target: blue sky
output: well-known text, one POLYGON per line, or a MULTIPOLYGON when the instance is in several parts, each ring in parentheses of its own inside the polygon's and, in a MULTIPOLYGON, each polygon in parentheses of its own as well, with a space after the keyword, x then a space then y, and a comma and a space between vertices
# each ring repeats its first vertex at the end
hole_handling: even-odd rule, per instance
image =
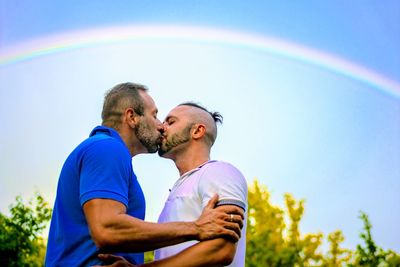
MULTIPOLYGON (((379 245, 400 251, 399 213, 400 193, 400 98, 386 93, 379 85, 366 83, 365 79, 333 71, 307 60, 298 60, 291 52, 300 47, 329 54, 365 68, 398 85, 400 81, 400 5, 399 1, 296 1, 284 3, 272 1, 120 1, 111 3, 106 1, 40 1, 0 1, 0 62, 20 51, 25 58, 0 65, 1 98, 6 99, 0 108, 2 124, 0 154, 0 210, 5 211, 16 195, 30 196, 38 188, 49 201, 53 201, 59 171, 66 156, 99 122, 103 92, 118 82, 133 81, 147 84, 159 107, 161 120, 176 103, 195 99, 210 108, 221 111, 225 118, 213 151, 214 158, 231 162, 240 168, 250 183, 256 177, 272 191, 274 201, 281 204, 283 192, 290 192, 297 198, 306 198, 306 211, 302 224, 303 232, 343 230, 346 238, 345 245, 354 248, 362 225, 357 217, 360 209, 369 214, 373 225, 373 235, 379 245), (145 30, 135 36, 107 43, 106 27, 110 33, 147 28, 160 37, 168 24, 177 36, 182 28, 192 33, 191 37, 165 38, 144 38, 145 30), (30 58, 23 52, 38 48, 47 49, 53 45, 81 39, 83 30, 94 42, 72 49, 66 48, 30 58), (249 35, 293 45, 286 54, 277 53, 280 43, 272 50, 256 48, 249 35), (226 43, 203 39, 214 31, 229 39, 232 33, 239 33, 246 45, 237 45, 239 38, 226 43)), ((150 220, 156 220, 169 188, 178 176, 173 164, 154 155, 143 155, 134 159, 134 166, 144 188, 148 203, 147 215, 150 220)))
POLYGON ((118 1, 111 4, 107 1, 51 1, 41 1, 40 4, 30 1, 2 1, 0 11, 1 33, 1 45, 11 44, 39 36, 58 33, 67 30, 125 24, 139 24, 146 23, 163 24, 167 23, 184 25, 189 24, 228 28, 236 30, 272 35, 296 42, 330 51, 377 70, 393 78, 399 77, 400 73, 399 57, 397 45, 400 40, 399 33, 400 13, 398 1, 370 1, 357 0, 350 3, 344 0, 332 1, 288 1, 281 3, 274 1, 254 1, 250 2, 230 0, 208 1, 118 1))

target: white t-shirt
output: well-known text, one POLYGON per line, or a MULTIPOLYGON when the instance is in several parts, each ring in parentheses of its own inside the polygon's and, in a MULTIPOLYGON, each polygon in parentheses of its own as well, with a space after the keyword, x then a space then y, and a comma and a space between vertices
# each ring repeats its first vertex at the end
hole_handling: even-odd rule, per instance
MULTIPOLYGON (((241 237, 238 242, 235 256, 233 262, 228 266, 243 267, 245 262, 246 229, 247 213, 247 184, 245 179, 238 169, 228 163, 219 161, 209 161, 199 167, 184 174, 180 177, 173 187, 158 220, 159 223, 178 221, 195 221, 201 214, 203 209, 216 192, 219 196, 219 203, 224 204, 232 204, 241 207, 246 211, 245 214, 244 225, 241 231, 241 237)), ((187 248, 197 243, 199 241, 190 241, 179 244, 159 249, 155 251, 155 260, 162 259, 174 255, 187 248)))

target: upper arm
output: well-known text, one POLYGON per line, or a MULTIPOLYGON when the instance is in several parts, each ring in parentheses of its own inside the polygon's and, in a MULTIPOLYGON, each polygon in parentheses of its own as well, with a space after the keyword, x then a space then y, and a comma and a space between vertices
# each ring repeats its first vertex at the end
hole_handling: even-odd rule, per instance
POLYGON ((98 247, 102 247, 104 243, 109 242, 109 237, 107 234, 108 229, 113 227, 117 222, 120 214, 126 214, 126 209, 125 205, 117 201, 110 199, 92 199, 84 203, 83 209, 90 232, 91 236, 95 243, 98 247))
POLYGON ((80 162, 79 177, 79 192, 80 202, 92 237, 97 245, 101 244, 106 232, 104 229, 109 227, 118 214, 125 214, 128 203, 128 193, 131 163, 126 156, 124 149, 118 142, 110 139, 104 139, 94 143, 84 151, 80 162))
POLYGON ((214 194, 218 194, 219 198, 219 202, 218 205, 235 205, 240 207, 245 211, 247 207, 247 195, 248 191, 247 187, 247 183, 240 171, 230 164, 222 162, 217 162, 204 166, 207 169, 205 169, 199 181, 198 192, 202 200, 202 204, 203 208, 207 205, 208 201, 212 198, 214 194))
POLYGON ((113 199, 127 206, 128 204, 128 194, 129 182, 132 177, 132 169, 130 157, 126 155, 126 152, 121 144, 120 144, 115 141, 105 140, 101 140, 90 146, 84 153, 80 162, 79 177, 79 192, 80 202, 82 206, 88 201, 92 199, 113 199))

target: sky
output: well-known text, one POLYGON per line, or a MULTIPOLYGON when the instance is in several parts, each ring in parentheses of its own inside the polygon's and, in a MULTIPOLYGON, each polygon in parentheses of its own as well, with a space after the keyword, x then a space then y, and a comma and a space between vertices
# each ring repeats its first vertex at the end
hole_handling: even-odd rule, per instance
MULTIPOLYGON (((182 101, 193 100, 222 113, 224 120, 211 155, 215 159, 230 162, 240 169, 250 184, 256 178, 271 191, 273 202, 282 206, 284 192, 291 193, 297 199, 305 199, 305 213, 301 225, 302 232, 331 232, 340 228, 344 234, 346 247, 355 248, 363 224, 358 217, 361 210, 368 214, 373 225, 372 234, 378 245, 400 252, 399 210, 400 196, 400 29, 400 3, 396 1, 227 1, 115 1, 111 4, 107 1, 0 1, 0 96, 3 102, 0 106, 1 131, 0 156, 0 211, 5 212, 18 194, 27 199, 38 189, 52 205, 54 200, 59 172, 66 157, 101 121, 100 116, 104 92, 117 83, 131 81, 147 85, 160 111, 159 116, 162 120, 170 109, 182 101)), ((172 162, 153 155, 139 155, 132 161, 147 198, 147 220, 155 221, 178 174, 172 162)))

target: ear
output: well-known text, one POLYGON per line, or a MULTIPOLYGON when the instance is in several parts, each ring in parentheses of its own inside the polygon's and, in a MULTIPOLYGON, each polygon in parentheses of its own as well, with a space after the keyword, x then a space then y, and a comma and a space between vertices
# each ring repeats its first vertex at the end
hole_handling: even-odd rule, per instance
POLYGON ((124 113, 124 119, 127 124, 132 128, 135 128, 138 123, 140 119, 140 116, 136 114, 133 108, 127 108, 124 113))
POLYGON ((206 133, 206 129, 205 125, 201 124, 196 124, 193 126, 192 133, 192 138, 196 140, 197 140, 203 137, 206 133))

